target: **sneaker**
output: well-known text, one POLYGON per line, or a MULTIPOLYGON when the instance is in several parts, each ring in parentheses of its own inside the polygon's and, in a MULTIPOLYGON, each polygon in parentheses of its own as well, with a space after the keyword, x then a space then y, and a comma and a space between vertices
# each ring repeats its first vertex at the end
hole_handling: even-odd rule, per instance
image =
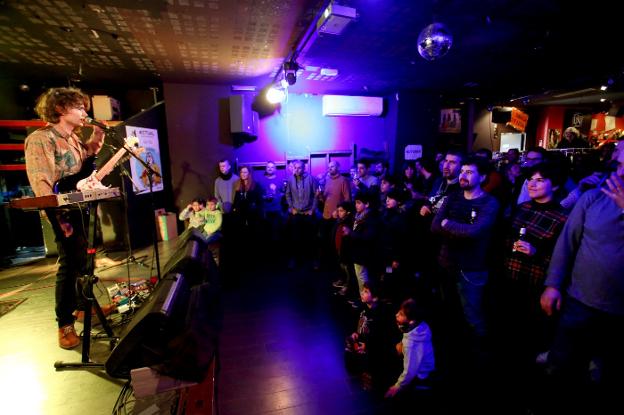
POLYGON ((75 329, 73 324, 69 324, 58 329, 59 346, 64 349, 72 349, 80 344, 80 339, 76 333, 75 329))
POLYGON ((344 281, 339 280, 332 282, 332 286, 336 288, 341 288, 345 287, 345 285, 344 281))
MULTIPOLYGON (((105 305, 100 306, 103 313, 105 317, 111 314, 117 310, 117 309, 116 305, 112 304, 109 304, 105 305)), ((84 322, 84 311, 80 310, 73 312, 74 316, 78 322, 84 322)), ((96 316, 96 314, 95 307, 92 307, 92 316, 96 316)))

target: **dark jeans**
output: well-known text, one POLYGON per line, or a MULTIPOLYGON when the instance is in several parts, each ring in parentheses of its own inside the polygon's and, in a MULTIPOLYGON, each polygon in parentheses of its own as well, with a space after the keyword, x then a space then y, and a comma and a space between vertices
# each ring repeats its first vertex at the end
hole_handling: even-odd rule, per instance
POLYGON ((552 347, 549 356, 549 362, 554 372, 561 375, 567 382, 587 379, 590 360, 600 360, 602 364, 602 381, 607 384, 616 385, 617 381, 621 382, 621 376, 624 369, 624 358, 622 354, 624 343, 622 332, 624 325, 624 317, 604 312, 590 307, 571 297, 567 296, 564 300, 564 304, 552 347))
POLYGON ((296 215, 289 214, 287 221, 288 243, 288 250, 290 258, 301 261, 312 259, 316 259, 317 245, 317 223, 315 215, 294 214, 296 215))
POLYGON ((79 298, 76 291, 76 282, 78 278, 86 273, 87 257, 87 244, 83 227, 82 212, 75 210, 68 211, 66 217, 73 228, 73 232, 71 236, 65 237, 58 221, 56 211, 51 209, 47 209, 46 213, 50 221, 55 234, 55 241, 57 245, 59 266, 57 270, 55 292, 55 312, 59 328, 74 323, 73 311, 79 307, 79 298))

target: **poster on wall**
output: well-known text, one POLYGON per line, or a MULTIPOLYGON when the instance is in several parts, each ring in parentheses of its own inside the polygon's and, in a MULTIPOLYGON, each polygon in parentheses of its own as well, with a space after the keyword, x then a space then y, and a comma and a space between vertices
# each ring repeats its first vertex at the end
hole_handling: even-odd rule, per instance
POLYGON ((439 133, 461 133, 461 110, 456 108, 451 109, 441 109, 440 116, 439 133))
POLYGON ((422 145, 406 145, 405 148, 404 156, 404 160, 416 160, 422 157, 423 149, 422 150, 422 145))
POLYGON ((145 150, 140 154, 141 159, 149 166, 153 169, 154 173, 150 174, 146 168, 137 160, 133 156, 130 160, 130 165, 134 193, 138 194, 147 193, 150 191, 150 179, 151 177, 153 191, 162 191, 164 187, 163 183, 163 179, 160 175, 162 171, 161 166, 160 150, 158 136, 158 131, 155 129, 130 126, 126 126, 126 137, 137 137, 139 146, 145 150))

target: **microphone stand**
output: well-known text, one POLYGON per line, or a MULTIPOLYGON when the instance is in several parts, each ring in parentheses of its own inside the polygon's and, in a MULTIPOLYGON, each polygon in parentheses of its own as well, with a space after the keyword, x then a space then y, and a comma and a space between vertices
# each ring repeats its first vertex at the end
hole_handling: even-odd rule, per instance
MULTIPOLYGON (((153 193, 153 176, 162 177, 159 173, 153 170, 151 166, 138 156, 129 148, 124 141, 122 147, 143 166, 148 173, 149 186, 150 190, 150 201, 152 212, 155 212, 155 205, 153 193)), ((158 283, 161 279, 160 263, 157 236, 157 222, 155 214, 154 216, 152 230, 152 235, 155 259, 156 259, 156 264, 158 283)))
POLYGON ((125 261, 127 266, 128 286, 130 286, 130 263, 133 263, 142 267, 147 268, 147 266, 144 262, 139 260, 134 256, 132 252, 132 248, 130 238, 129 228, 128 213, 128 206, 127 191, 126 182, 123 176, 127 177, 132 183, 135 188, 138 188, 134 182, 130 174, 126 168, 121 164, 119 165, 122 183, 122 193, 124 205, 126 231, 125 232, 125 240, 127 247, 127 253, 128 255, 125 261))

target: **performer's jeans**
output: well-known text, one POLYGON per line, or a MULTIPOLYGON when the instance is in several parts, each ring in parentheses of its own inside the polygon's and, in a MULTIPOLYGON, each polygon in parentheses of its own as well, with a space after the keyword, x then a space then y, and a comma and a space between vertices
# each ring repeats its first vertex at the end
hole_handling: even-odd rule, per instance
POLYGON ((59 256, 58 259, 59 266, 57 270, 55 292, 55 312, 59 328, 74 323, 73 311, 78 308, 78 299, 76 289, 76 283, 77 279, 86 272, 87 254, 86 250, 87 245, 82 224, 81 213, 76 211, 70 214, 70 221, 73 227, 73 233, 70 237, 65 237, 58 221, 54 210, 47 209, 46 212, 53 228, 59 256))

